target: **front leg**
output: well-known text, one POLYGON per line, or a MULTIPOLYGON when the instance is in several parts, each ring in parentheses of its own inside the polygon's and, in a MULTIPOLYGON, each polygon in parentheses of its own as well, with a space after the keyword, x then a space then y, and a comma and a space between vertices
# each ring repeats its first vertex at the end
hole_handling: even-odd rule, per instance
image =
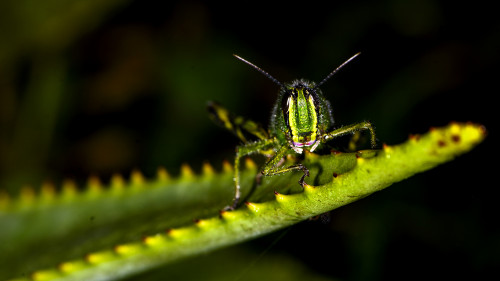
POLYGON ((266 139, 250 143, 247 143, 236 148, 236 154, 235 156, 234 171, 235 193, 232 205, 225 208, 227 210, 234 210, 238 205, 241 197, 240 176, 240 159, 245 156, 256 153, 267 155, 269 149, 272 148, 275 143, 276 139, 266 139))
POLYGON ((299 184, 303 187, 305 184, 305 177, 309 175, 309 171, 304 165, 300 164, 290 166, 286 167, 279 167, 281 160, 282 159, 291 152, 291 148, 287 145, 283 145, 271 159, 266 164, 262 173, 264 176, 268 176, 277 175, 285 173, 296 170, 300 170, 304 173, 300 180, 299 179, 299 184))
POLYGON ((372 124, 368 121, 364 121, 359 123, 341 127, 341 128, 336 129, 322 136, 323 141, 327 141, 336 137, 342 136, 348 134, 352 134, 358 131, 364 130, 368 130, 370 134, 371 138, 371 146, 373 149, 376 145, 376 140, 375 131, 372 124))

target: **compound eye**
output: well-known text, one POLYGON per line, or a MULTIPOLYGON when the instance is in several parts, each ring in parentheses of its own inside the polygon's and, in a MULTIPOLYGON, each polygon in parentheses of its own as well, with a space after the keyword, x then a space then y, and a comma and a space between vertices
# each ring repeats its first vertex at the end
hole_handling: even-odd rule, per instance
POLYGON ((294 89, 290 89, 288 92, 288 96, 290 97, 294 97, 295 99, 298 95, 298 93, 297 89, 293 88, 294 89))
POLYGON ((313 99, 313 95, 309 95, 309 100, 312 101, 310 102, 314 104, 315 102, 314 97, 313 99))

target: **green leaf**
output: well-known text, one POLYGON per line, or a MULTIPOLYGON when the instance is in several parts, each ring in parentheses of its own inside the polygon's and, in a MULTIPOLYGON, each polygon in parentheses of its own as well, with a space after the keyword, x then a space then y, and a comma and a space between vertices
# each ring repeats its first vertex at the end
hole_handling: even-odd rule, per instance
POLYGON ((21 280, 110 280, 125 277, 166 263, 251 239, 282 228, 350 203, 415 174, 432 168, 470 150, 485 138, 485 128, 475 124, 453 123, 446 127, 432 130, 424 135, 413 135, 405 144, 386 146, 380 151, 360 151, 356 153, 339 153, 323 156, 308 153, 304 162, 312 174, 306 181, 310 184, 302 190, 297 183, 301 173, 262 178, 261 185, 255 186, 255 179, 258 169, 250 159, 242 173, 243 194, 251 201, 235 211, 218 212, 226 205, 230 204, 233 190, 231 166, 226 163, 220 173, 214 172, 212 167, 205 163, 201 175, 196 175, 185 165, 179 178, 171 178, 161 169, 156 180, 146 181, 138 171, 133 173, 128 183, 118 176, 114 177, 106 188, 92 177, 85 191, 79 193, 71 183, 64 184, 61 192, 56 194, 50 186, 43 187, 39 196, 27 188, 17 199, 11 199, 4 193, 0 193, 0 241, 2 248, 0 255, 0 279, 22 276, 21 280))

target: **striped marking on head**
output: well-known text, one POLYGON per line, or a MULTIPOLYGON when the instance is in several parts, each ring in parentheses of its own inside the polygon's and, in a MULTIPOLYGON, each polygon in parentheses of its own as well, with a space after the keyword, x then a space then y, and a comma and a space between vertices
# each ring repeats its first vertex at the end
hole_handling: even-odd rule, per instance
POLYGON ((317 139, 317 115, 315 101, 312 94, 311 96, 309 89, 297 87, 292 89, 287 100, 287 117, 293 143, 294 147, 306 147, 314 145, 317 139))

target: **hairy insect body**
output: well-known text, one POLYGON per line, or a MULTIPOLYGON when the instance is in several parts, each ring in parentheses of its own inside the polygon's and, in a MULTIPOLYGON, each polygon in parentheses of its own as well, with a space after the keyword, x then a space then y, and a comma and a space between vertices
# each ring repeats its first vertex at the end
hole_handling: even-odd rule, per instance
POLYGON ((241 196, 240 185, 240 159, 245 156, 256 153, 268 156, 269 160, 260 172, 265 176, 277 175, 296 170, 302 171, 303 175, 299 181, 300 185, 305 186, 305 177, 310 175, 308 170, 302 163, 285 167, 282 160, 287 155, 294 152, 300 154, 305 150, 312 152, 321 144, 340 135, 351 134, 361 130, 368 130, 371 135, 371 145, 375 147, 375 132, 370 122, 366 121, 351 125, 333 129, 334 122, 330 104, 324 97, 319 87, 343 66, 359 54, 358 53, 342 64, 318 84, 303 79, 294 81, 288 84, 283 84, 258 67, 240 57, 236 57, 259 71, 280 86, 278 98, 273 108, 270 121, 269 130, 263 129, 259 124, 241 117, 233 115, 216 103, 210 101, 208 108, 211 118, 217 123, 234 133, 244 143, 236 148, 234 176, 235 186, 235 194, 232 205, 227 208, 232 209, 237 207, 241 196), (249 142, 244 135, 243 130, 259 139, 254 142, 249 142))

